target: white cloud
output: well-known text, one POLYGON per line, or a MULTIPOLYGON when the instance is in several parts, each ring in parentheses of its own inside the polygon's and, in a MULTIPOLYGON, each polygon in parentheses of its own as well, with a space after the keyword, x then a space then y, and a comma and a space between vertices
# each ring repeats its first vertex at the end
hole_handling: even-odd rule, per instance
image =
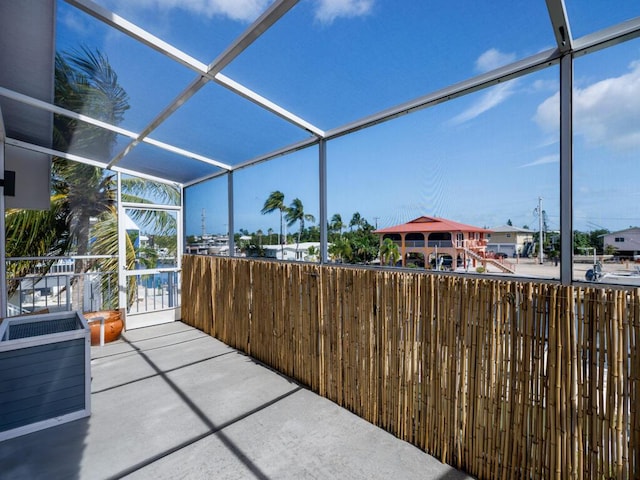
MULTIPOLYGON (((640 147, 640 61, 631 63, 629 72, 617 77, 608 78, 592 84, 583 88, 575 88, 573 101, 574 115, 574 134, 583 136, 587 143, 596 146, 606 146, 615 150, 628 150, 640 147)), ((537 124, 545 131, 557 130, 559 126, 559 94, 555 93, 538 106, 534 119, 537 124)))
POLYGON ((80 16, 74 12, 68 11, 61 16, 60 21, 64 24, 66 28, 70 30, 83 35, 87 33, 89 29, 87 25, 80 16))
POLYGON ((129 8, 134 7, 157 8, 167 10, 178 8, 198 15, 202 15, 211 18, 215 16, 224 16, 236 21, 246 22, 250 22, 256 19, 274 0, 138 0, 132 3, 128 0, 122 4, 129 8))
POLYGON ((530 167, 535 166, 548 164, 557 163, 559 162, 559 155, 557 154, 552 154, 554 155, 549 155, 541 157, 538 159, 532 162, 523 165, 522 164, 520 168, 530 167))
POLYGON ((486 72, 508 64, 515 60, 515 54, 501 52, 494 48, 493 48, 486 51, 477 58, 475 65, 475 69, 480 72, 486 72))
POLYGON ((503 102, 511 96, 514 92, 514 88, 518 80, 513 80, 508 82, 492 87, 485 93, 470 107, 463 112, 452 119, 450 123, 457 125, 477 117, 483 113, 495 107, 503 102))
MULTIPOLYGON (((129 0, 103 0, 108 4, 120 4, 120 11, 134 8, 157 9, 167 11, 178 8, 191 13, 211 18, 215 16, 223 16, 235 21, 250 22, 254 20, 272 4, 275 0, 137 0, 133 2, 129 0)), ((322 23, 329 24, 339 17, 354 17, 366 15, 372 10, 375 0, 315 0, 315 19, 322 23)))
POLYGON ((315 13, 315 18, 320 22, 326 24, 331 24, 336 18, 343 17, 353 17, 367 15, 372 9, 375 0, 317 0, 317 7, 315 13))

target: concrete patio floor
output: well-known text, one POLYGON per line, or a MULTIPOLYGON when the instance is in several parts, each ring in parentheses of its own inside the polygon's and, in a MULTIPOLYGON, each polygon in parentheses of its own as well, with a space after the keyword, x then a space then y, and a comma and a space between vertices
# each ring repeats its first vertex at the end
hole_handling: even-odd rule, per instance
POLYGON ((415 479, 459 480, 472 478, 442 463, 409 444, 398 439, 224 344, 179 322, 129 331, 119 341, 92 349, 92 413, 90 417, 0 443, 0 479, 102 479, 115 478, 148 479, 415 479))

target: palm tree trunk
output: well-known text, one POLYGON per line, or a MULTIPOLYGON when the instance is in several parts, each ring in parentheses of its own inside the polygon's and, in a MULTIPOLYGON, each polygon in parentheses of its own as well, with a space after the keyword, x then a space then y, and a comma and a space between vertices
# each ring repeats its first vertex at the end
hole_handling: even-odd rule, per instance
MULTIPOLYGON (((85 271, 86 273, 88 261, 83 258, 81 259, 76 259, 74 271, 75 275, 72 284, 72 305, 73 309, 80 312, 84 312, 85 271)), ((78 256, 86 256, 88 252, 89 242, 90 216, 83 214, 77 218, 78 224, 77 235, 76 239, 77 243, 77 252, 78 256)))
POLYGON ((284 255, 283 236, 283 212, 284 211, 280 210, 280 233, 279 240, 281 247, 281 260, 284 260, 284 255))

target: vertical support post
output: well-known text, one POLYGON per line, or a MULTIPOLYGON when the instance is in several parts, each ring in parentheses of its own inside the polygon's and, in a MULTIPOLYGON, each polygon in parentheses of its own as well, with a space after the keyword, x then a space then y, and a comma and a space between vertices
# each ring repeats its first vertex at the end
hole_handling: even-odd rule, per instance
MULTIPOLYGON (((177 304, 177 289, 174 293, 175 284, 174 286, 174 280, 178 280, 182 266, 182 252, 184 252, 185 239, 184 236, 185 229, 184 202, 184 188, 181 184, 179 187, 180 195, 180 208, 177 214, 176 224, 177 228, 176 237, 177 244, 176 249, 176 266, 178 270, 177 272, 168 272, 168 279, 167 283, 169 308, 174 308, 177 304)), ((179 285, 179 281, 175 283, 179 285)))
POLYGON ((118 213, 117 217, 118 231, 118 308, 127 308, 127 287, 126 264, 126 241, 125 210, 122 201, 122 182, 121 173, 117 171, 117 197, 118 213))
MULTIPOLYGON (((7 317, 8 298, 6 274, 7 265, 6 262, 6 248, 5 207, 4 190, 4 186, 0 192, 0 212, 1 216, 0 221, 0 239, 1 243, 0 254, 0 317, 5 318, 7 317)), ((4 172, 5 162, 5 158, 4 127, 2 123, 1 113, 0 115, 0 172, 4 172)))
POLYGON ((538 197, 538 206, 537 208, 539 220, 539 245, 538 252, 539 264, 543 265, 544 261, 544 253, 543 249, 544 245, 544 232, 543 228, 544 222, 544 217, 542 207, 542 197, 538 197))
POLYGON ((167 275, 167 285, 168 303, 168 307, 171 308, 175 307, 174 294, 173 290, 174 288, 173 280, 175 272, 168 272, 167 275))
POLYGON ((177 214, 176 225, 177 229, 176 236, 177 245, 176 246, 176 267, 181 270, 182 260, 182 253, 184 252, 185 240, 184 232, 185 232, 184 200, 184 189, 182 185, 179 186, 180 198, 180 209, 177 214))
POLYGON ((229 256, 231 257, 235 256, 235 241, 233 233, 234 231, 234 207, 233 176, 233 172, 229 171, 227 174, 228 182, 228 233, 229 256))
POLYGON ((69 275, 65 275, 65 310, 70 311, 71 309, 71 286, 70 277, 69 275))
POLYGON ((570 285, 573 277, 573 195, 572 191, 573 181, 572 113, 573 75, 573 56, 569 54, 562 57, 560 64, 560 230, 561 234, 560 265, 560 279, 562 285, 570 285))
POLYGON ((104 346, 105 342, 105 318, 103 317, 99 317, 100 324, 99 337, 99 342, 100 346, 104 346))
POLYGON ((319 212, 320 222, 319 226, 320 230, 320 263, 325 265, 328 261, 328 236, 327 225, 328 221, 327 214, 327 168, 326 145, 326 139, 321 139, 318 144, 319 150, 319 212))

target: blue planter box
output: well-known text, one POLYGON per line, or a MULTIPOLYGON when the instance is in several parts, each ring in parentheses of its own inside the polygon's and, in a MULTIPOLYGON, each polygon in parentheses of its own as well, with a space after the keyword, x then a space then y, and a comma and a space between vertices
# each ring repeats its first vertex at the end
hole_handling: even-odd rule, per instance
POLYGON ((90 329, 84 317, 76 312, 57 312, 4 319, 0 327, 0 441, 29 433, 90 415, 90 329))

